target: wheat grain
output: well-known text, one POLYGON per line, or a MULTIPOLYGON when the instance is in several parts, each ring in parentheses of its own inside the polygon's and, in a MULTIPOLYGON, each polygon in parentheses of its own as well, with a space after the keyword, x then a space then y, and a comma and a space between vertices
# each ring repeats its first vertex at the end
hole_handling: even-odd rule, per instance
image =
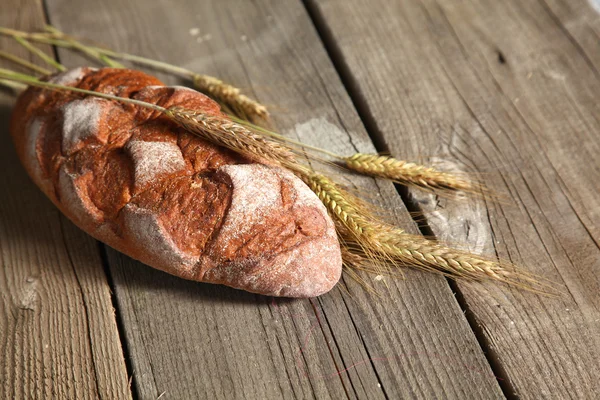
POLYGON ((294 154, 286 147, 276 142, 254 133, 245 127, 224 117, 211 115, 198 111, 190 110, 178 107, 174 107, 166 110, 164 114, 172 120, 187 130, 211 142, 229 149, 258 162, 282 166, 298 171, 305 169, 297 161, 294 154))
POLYGON ((247 119, 250 117, 258 117, 264 119, 268 117, 268 111, 266 107, 241 93, 239 89, 231 85, 225 83, 217 78, 206 75, 198 74, 193 74, 193 80, 194 86, 199 90, 207 94, 228 107, 235 111, 238 116, 247 119))
POLYGON ((375 218, 370 213, 367 205, 361 200, 353 196, 332 180, 324 175, 313 172, 299 174, 304 182, 312 189, 327 208, 330 213, 354 236, 359 240, 366 229, 367 231, 375 218))
POLYGON ((401 266, 409 266, 440 273, 450 277, 479 281, 487 279, 502 282, 531 291, 546 294, 556 294, 557 290, 554 284, 539 277, 517 268, 510 263, 477 255, 448 247, 438 242, 420 236, 410 235, 392 226, 382 226, 366 233, 372 246, 372 250, 380 253, 389 260, 393 260, 401 266))
POLYGON ((445 189, 460 190, 472 192, 477 188, 469 181, 456 176, 452 174, 439 171, 433 168, 401 160, 396 159, 392 157, 375 154, 369 154, 357 153, 352 156, 344 158, 345 165, 350 169, 354 171, 369 175, 388 179, 399 183, 418 186, 429 189, 445 189))

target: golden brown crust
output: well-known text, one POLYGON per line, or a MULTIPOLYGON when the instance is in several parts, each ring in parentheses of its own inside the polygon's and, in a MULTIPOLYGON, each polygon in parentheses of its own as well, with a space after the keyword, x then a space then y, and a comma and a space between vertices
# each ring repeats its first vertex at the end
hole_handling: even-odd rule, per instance
MULTIPOLYGON (((317 197, 296 177, 282 169, 249 163, 242 157, 190 135, 156 112, 97 98, 30 88, 19 97, 11 122, 11 131, 20 159, 36 183, 60 209, 82 229, 113 247, 152 266, 184 278, 224 284, 262 294, 301 297, 316 296, 329 290, 338 280, 341 272, 341 256, 333 224, 317 197)), ((204 95, 186 88, 166 87, 155 78, 138 71, 105 68, 98 70, 83 68, 52 77, 51 81, 96 91, 134 98, 165 107, 182 106, 216 115, 222 115, 217 104, 204 95)))

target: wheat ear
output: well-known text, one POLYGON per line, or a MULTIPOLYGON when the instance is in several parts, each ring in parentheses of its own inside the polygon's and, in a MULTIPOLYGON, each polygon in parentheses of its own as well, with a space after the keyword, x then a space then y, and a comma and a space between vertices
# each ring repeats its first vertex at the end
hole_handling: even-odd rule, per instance
POLYGON ((394 181, 406 185, 414 185, 428 189, 443 189, 460 190, 470 192, 476 191, 478 188, 477 184, 450 173, 442 172, 433 168, 397 159, 392 157, 375 154, 368 154, 358 153, 344 159, 345 166, 350 169, 357 172, 394 181))
POLYGON ((234 151, 254 161, 279 165, 294 170, 303 170, 290 149, 253 132, 243 126, 224 117, 210 115, 205 113, 178 107, 166 109, 164 114, 176 123, 191 132, 209 141, 234 151))
POLYGON ((281 141, 291 146, 302 148, 304 152, 315 152, 323 154, 343 164, 348 170, 365 175, 386 179, 401 184, 415 186, 431 190, 441 190, 464 191, 472 194, 487 195, 494 197, 490 191, 482 184, 476 181, 450 173, 440 171, 434 168, 421 165, 383 155, 358 153, 347 157, 319 148, 301 143, 285 137, 277 133, 243 120, 235 120, 252 130, 281 141))
MULTIPOLYGON (((419 236, 409 234, 393 226, 374 223, 365 230, 363 240, 368 243, 369 257, 378 261, 377 267, 381 269, 381 273, 391 273, 390 266, 415 268, 442 274, 449 277, 476 281, 491 280, 501 282, 535 292, 549 294, 558 293, 551 283, 518 268, 511 263, 474 254, 446 246, 441 243, 419 236)), ((362 249, 365 245, 361 245, 358 249, 362 249)), ((352 238, 346 240, 351 243, 352 238)))
POLYGON ((455 278, 463 278, 480 281, 486 279, 496 280, 533 291, 548 293, 553 291, 551 285, 544 284, 539 278, 517 269, 509 263, 503 262, 454 249, 423 237, 409 234, 401 229, 381 222, 369 212, 367 204, 355 198, 330 179, 320 174, 313 173, 300 176, 319 197, 330 213, 342 226, 338 228, 342 243, 353 257, 347 264, 354 269, 364 269, 373 273, 387 273, 394 272, 393 267, 413 267, 443 274, 455 278), (367 259, 373 264, 368 268, 364 262, 360 262, 360 258, 367 259))
POLYGON ((425 238, 421 236, 411 235, 392 226, 382 225, 366 232, 370 241, 377 247, 376 251, 402 263, 440 272, 455 277, 461 277, 479 280, 486 277, 498 280, 505 280, 511 276, 511 272, 507 270, 497 261, 447 247, 439 243, 425 238))
POLYGON ((264 119, 268 117, 268 111, 265 106, 251 99, 247 96, 241 93, 240 89, 225 83, 219 79, 210 76, 199 74, 193 74, 193 80, 194 86, 199 90, 207 94, 222 103, 233 109, 237 115, 245 119, 253 117, 258 117, 264 119))

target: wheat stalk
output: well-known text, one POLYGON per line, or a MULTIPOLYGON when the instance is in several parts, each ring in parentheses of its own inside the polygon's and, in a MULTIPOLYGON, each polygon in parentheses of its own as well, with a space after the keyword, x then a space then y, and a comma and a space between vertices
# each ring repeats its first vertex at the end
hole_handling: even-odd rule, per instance
POLYGON ((52 73, 51 71, 32 63, 26 60, 9 53, 0 50, 0 57, 6 59, 15 63, 31 70, 39 73, 43 75, 48 75, 52 73))
POLYGON ((25 48, 32 53, 36 55, 40 58, 47 64, 52 66, 58 70, 62 72, 66 70, 64 66, 56 61, 51 57, 46 54, 41 50, 29 43, 25 38, 16 36, 14 39, 25 48))
POLYGON ((109 67, 116 68, 124 68, 124 65, 113 60, 108 57, 97 50, 89 46, 83 44, 72 37, 63 33, 57 29, 49 25, 45 26, 45 30, 54 36, 63 39, 68 45, 74 49, 79 51, 91 57, 99 60, 109 67))
MULTIPOLYGON (((217 78, 192 72, 186 69, 166 63, 124 53, 119 53, 97 47, 84 45, 72 37, 67 35, 53 27, 46 26, 47 33, 30 33, 0 28, 0 33, 9 35, 19 40, 28 39, 76 49, 102 61, 112 67, 123 67, 112 60, 108 57, 120 58, 151 67, 180 75, 192 79, 195 87, 212 97, 222 105, 232 110, 241 118, 240 123, 259 133, 274 137, 289 144, 296 145, 299 144, 278 134, 256 126, 244 120, 256 117, 264 119, 268 117, 267 108, 241 93, 239 89, 223 82, 217 78)), ((407 185, 412 185, 432 190, 460 190, 478 194, 489 193, 482 185, 466 179, 428 167, 382 155, 357 153, 349 157, 344 157, 328 151, 301 144, 304 150, 311 150, 323 153, 342 162, 350 170, 366 175, 383 178, 407 185)))
POLYGON ((22 41, 26 39, 38 42, 78 50, 110 66, 119 68, 124 67, 110 58, 113 58, 130 61, 134 63, 191 79, 197 89, 212 97, 219 103, 236 112, 238 116, 245 119, 252 118, 267 119, 269 114, 266 107, 258 102, 241 93, 240 89, 225 83, 219 79, 208 75, 199 74, 187 69, 164 62, 126 53, 112 51, 101 47, 85 45, 74 38, 65 34, 52 26, 47 26, 44 33, 32 33, 0 27, 0 33, 22 41))
POLYGON ((10 89, 11 90, 17 95, 23 91, 27 88, 27 85, 5 79, 0 79, 0 85, 10 89))
POLYGON ((452 276, 478 280, 488 278, 533 290, 539 281, 528 274, 510 269, 500 262, 449 248, 421 237, 410 235, 398 228, 379 221, 369 210, 369 205, 347 192, 338 184, 326 176, 318 173, 299 162, 290 148, 282 144, 255 133, 246 127, 221 116, 210 115, 202 112, 178 107, 167 108, 137 100, 71 87, 42 82, 33 77, 0 69, 0 79, 6 79, 55 90, 65 90, 132 104, 158 111, 186 130, 206 140, 234 151, 257 162, 282 166, 294 172, 314 191, 336 221, 336 226, 345 253, 354 254, 353 258, 346 257, 346 265, 355 269, 365 269, 356 256, 374 261, 371 272, 390 272, 393 266, 412 266, 452 276))

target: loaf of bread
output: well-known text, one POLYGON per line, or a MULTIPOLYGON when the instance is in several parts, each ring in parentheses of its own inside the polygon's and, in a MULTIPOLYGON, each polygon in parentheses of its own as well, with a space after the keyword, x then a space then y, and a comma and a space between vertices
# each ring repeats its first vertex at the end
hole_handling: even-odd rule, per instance
MULTIPOLYGON (((298 178, 283 168, 253 163, 236 154, 189 134, 157 112, 108 100, 65 92, 29 88, 20 96, 14 109, 10 129, 19 157, 32 179, 60 210, 83 230, 104 243, 146 264, 182 278, 225 285, 264 295, 294 297, 314 297, 329 291, 340 278, 342 262, 340 248, 333 223, 317 196, 298 178)), ((152 76, 135 70, 78 68, 49 78, 50 82, 141 100, 166 107, 179 106, 215 115, 222 115, 218 105, 203 94, 184 87, 168 87, 152 76)))

